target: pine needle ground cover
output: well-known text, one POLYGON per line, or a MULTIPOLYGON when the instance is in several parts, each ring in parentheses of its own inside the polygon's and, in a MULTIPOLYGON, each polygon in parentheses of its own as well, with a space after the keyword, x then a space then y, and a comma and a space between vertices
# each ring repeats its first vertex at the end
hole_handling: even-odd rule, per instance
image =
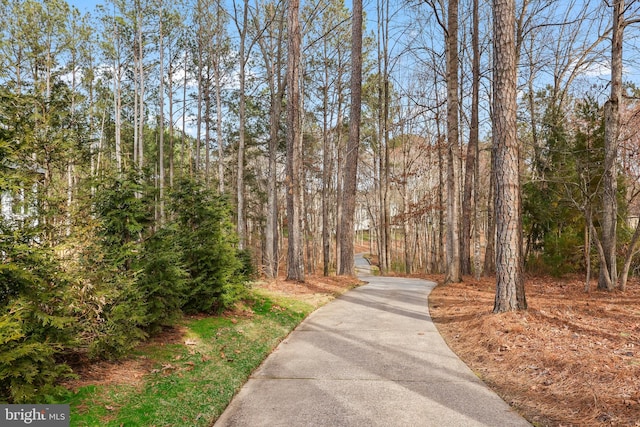
POLYGON ((640 426, 640 283, 631 281, 626 292, 593 291, 585 294, 583 278, 577 277, 563 279, 527 277, 526 288, 529 311, 495 315, 491 313, 495 291, 495 278, 482 278, 479 282, 467 276, 462 283, 436 287, 429 299, 431 316, 448 344, 474 371, 485 382, 536 426, 640 426))
POLYGON ((74 391, 66 402, 72 407, 71 426, 209 426, 222 412, 252 372, 287 334, 316 308, 357 284, 353 279, 337 278, 311 278, 306 285, 277 281, 261 283, 251 291, 251 298, 220 316, 196 316, 185 318, 180 326, 164 333, 139 348, 127 359, 117 363, 102 362, 83 366, 78 369, 80 379, 68 384, 74 391))

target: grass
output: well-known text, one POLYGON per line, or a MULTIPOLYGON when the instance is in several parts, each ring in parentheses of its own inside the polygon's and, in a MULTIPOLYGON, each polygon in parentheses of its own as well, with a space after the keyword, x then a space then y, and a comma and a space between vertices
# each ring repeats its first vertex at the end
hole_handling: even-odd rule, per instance
POLYGON ((314 309, 312 305, 301 301, 276 295, 265 290, 253 290, 250 299, 237 315, 184 319, 183 326, 186 331, 184 343, 145 345, 136 352, 135 357, 147 359, 152 367, 144 377, 141 385, 127 385, 83 386, 62 403, 71 404, 71 426, 209 426, 221 413, 252 372, 282 339, 314 309))

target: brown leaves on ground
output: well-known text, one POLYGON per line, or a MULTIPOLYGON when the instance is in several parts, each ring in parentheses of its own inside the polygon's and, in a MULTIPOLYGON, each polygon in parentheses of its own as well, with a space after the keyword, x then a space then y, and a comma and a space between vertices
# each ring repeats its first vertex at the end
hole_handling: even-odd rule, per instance
POLYGON ((257 283, 256 286, 262 288, 291 296, 314 294, 330 295, 337 296, 354 287, 362 283, 356 278, 344 276, 308 276, 303 283, 283 280, 279 278, 278 280, 265 281, 257 283))
POLYGON ((307 276, 304 283, 290 281, 286 281, 281 278, 277 280, 271 280, 258 282, 254 286, 265 289, 282 295, 296 298, 310 304, 316 308, 330 301, 348 290, 360 285, 364 283, 355 278, 346 276, 307 276))
POLYGON ((526 288, 529 311, 495 315, 491 313, 495 291, 495 278, 484 278, 479 281, 466 277, 465 282, 436 287, 429 299, 430 311, 435 323, 449 345, 484 381, 535 425, 554 426, 640 426, 640 284, 631 282, 626 292, 593 291, 585 294, 581 279, 527 278, 526 288))
MULTIPOLYGON (((144 382, 144 376, 151 371, 154 362, 143 356, 133 357, 115 361, 101 360, 90 360, 84 356, 76 355, 76 359, 67 361, 78 378, 66 381, 61 385, 74 391, 86 385, 127 385, 139 388, 144 382)), ((174 344, 183 342, 184 328, 177 326, 167 328, 147 342, 141 345, 144 346, 174 344)))

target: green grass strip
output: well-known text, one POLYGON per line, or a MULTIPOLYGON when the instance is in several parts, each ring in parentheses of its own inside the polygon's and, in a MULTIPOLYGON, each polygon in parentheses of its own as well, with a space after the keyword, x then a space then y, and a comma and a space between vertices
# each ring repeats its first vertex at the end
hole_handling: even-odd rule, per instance
POLYGON ((275 347, 292 330, 314 309, 312 305, 301 301, 277 296, 263 290, 253 290, 247 306, 254 312, 250 317, 208 317, 184 320, 184 325, 187 331, 184 344, 144 346, 136 356, 152 360, 154 368, 146 375, 142 386, 84 386, 63 402, 71 404, 71 426, 210 426, 226 407, 234 395, 246 381, 251 373, 275 347))

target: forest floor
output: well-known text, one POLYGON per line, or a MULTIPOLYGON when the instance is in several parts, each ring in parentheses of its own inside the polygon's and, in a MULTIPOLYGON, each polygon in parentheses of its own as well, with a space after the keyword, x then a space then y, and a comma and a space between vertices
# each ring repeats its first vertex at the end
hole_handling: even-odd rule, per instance
MULTIPOLYGON (((495 315, 491 313, 495 291, 495 278, 483 278, 478 281, 466 276, 463 283, 435 287, 429 299, 431 316, 451 349, 486 383, 506 401, 537 426, 640 426, 640 283, 632 280, 626 292, 584 291, 584 280, 578 276, 571 278, 528 277, 526 281, 527 311, 495 315)), ((430 280, 442 283, 443 277, 429 276, 430 280)))

